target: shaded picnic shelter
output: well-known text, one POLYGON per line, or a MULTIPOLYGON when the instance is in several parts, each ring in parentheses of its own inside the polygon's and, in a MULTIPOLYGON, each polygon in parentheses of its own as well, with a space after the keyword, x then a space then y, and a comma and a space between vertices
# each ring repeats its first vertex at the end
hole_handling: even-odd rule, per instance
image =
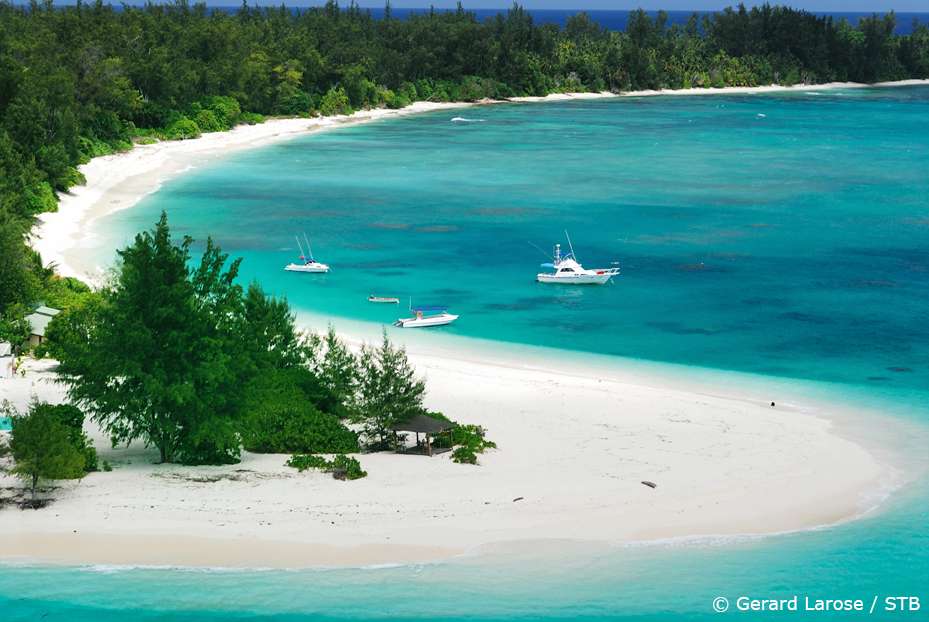
POLYGON ((420 414, 414 416, 407 420, 391 427, 391 429, 398 438, 398 453, 418 454, 431 456, 449 451, 451 443, 448 443, 449 447, 433 448, 432 439, 437 435, 449 433, 456 427, 455 423, 420 414), (399 441, 399 433, 411 433, 416 433, 416 445, 412 447, 401 447, 399 441), (424 435, 424 441, 420 441, 420 434, 424 435))

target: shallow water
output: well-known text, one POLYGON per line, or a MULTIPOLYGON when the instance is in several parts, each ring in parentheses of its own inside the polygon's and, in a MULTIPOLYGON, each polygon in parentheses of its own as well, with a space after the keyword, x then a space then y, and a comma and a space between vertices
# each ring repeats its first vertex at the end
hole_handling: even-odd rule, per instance
POLYGON ((482 107, 342 129, 240 154, 173 181, 138 207, 111 217, 101 243, 109 262, 116 243, 154 222, 160 209, 167 209, 177 231, 202 239, 211 233, 231 255, 244 257, 243 275, 290 299, 293 305, 332 315, 389 323, 405 310, 407 302, 446 304, 463 318, 442 332, 560 348, 818 380, 905 387, 929 387, 929 327, 926 301, 929 294, 929 124, 929 87, 779 96, 677 97, 482 107), (546 248, 563 240, 567 228, 581 260, 591 268, 620 261, 623 275, 605 287, 566 287, 534 283, 543 255, 528 242, 546 248), (307 231, 319 259, 333 265, 329 276, 286 273, 280 269, 298 254, 293 235, 307 231), (403 308, 367 303, 368 293, 401 297, 403 308), (480 122, 451 123, 455 115, 480 122))
MULTIPOLYGON (((559 350, 643 359, 779 377, 772 384, 879 408, 886 414, 853 430, 864 438, 877 422, 885 432, 929 420, 925 390, 929 383, 929 174, 929 87, 756 96, 677 97, 482 107, 341 129, 226 158, 171 182, 132 210, 115 214, 104 223, 97 257, 103 257, 167 208, 177 233, 214 236, 228 253, 244 257, 243 274, 307 311, 356 320, 390 323, 403 309, 366 303, 368 293, 409 297, 420 303, 447 303, 462 319, 422 340, 452 335, 548 346, 559 350), (624 273, 612 286, 563 289, 532 282, 542 256, 526 242, 548 247, 568 228, 582 262, 592 266, 620 260, 624 273), (320 259, 334 266, 327 276, 286 274, 280 269, 296 255, 292 235, 306 230, 320 259), (452 124, 454 115, 477 121, 452 124)), ((13 619, 123 620, 306 619, 709 619, 714 596, 857 598, 881 601, 872 619, 924 619, 929 603, 929 483, 921 476, 895 495, 884 510, 859 521, 816 531, 768 538, 506 555, 398 568, 286 572, 187 572, 159 570, 0 568, 0 605, 13 619), (921 596, 922 613, 883 612, 884 596, 921 596)), ((743 619, 770 619, 779 615, 847 619, 861 614, 728 613, 743 619)), ((925 468, 925 445, 915 437, 901 444, 917 468, 925 468)), ((693 369, 694 377, 725 383, 727 375, 693 369)))

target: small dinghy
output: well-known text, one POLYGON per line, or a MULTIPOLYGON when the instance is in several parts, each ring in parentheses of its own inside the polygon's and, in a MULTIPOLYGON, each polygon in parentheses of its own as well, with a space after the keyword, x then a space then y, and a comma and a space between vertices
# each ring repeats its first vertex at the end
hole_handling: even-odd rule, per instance
POLYGON ((305 233, 304 240, 307 246, 307 253, 305 254, 301 244, 299 238, 295 237, 300 253, 299 259, 301 263, 291 263, 284 267, 285 271, 312 273, 328 273, 330 269, 329 265, 316 261, 313 257, 311 247, 305 233))
POLYGON ((414 317, 398 319, 393 325, 404 328, 427 327, 446 325, 456 321, 459 317, 458 315, 450 314, 445 306, 426 306, 412 307, 409 309, 414 313, 414 317))
POLYGON ((399 298, 393 297, 388 297, 376 296, 372 294, 368 296, 368 301, 372 303, 393 304, 399 304, 399 298))

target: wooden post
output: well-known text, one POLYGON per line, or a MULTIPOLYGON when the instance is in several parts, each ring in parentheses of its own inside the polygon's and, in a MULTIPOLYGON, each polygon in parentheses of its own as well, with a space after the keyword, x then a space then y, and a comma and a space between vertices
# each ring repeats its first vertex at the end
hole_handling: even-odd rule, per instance
POLYGON ((431 458, 432 454, 433 456, 432 451, 430 434, 426 432, 426 438, 427 450, 428 454, 431 458))

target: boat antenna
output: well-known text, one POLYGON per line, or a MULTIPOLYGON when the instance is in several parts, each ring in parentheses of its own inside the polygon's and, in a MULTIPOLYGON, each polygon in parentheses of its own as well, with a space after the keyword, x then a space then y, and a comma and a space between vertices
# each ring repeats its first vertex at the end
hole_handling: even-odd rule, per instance
POLYGON ((571 240, 567 230, 564 230, 568 242, 571 255, 575 261, 579 261, 575 254, 571 240))
POLYGON ((298 247, 300 251, 300 258, 304 260, 305 263, 306 259, 306 258, 298 237, 295 234, 295 239, 298 245, 298 247))
POLYGON ((312 250, 310 244, 306 235, 305 232, 303 234, 305 242, 306 242, 308 251, 309 259, 310 262, 314 261, 312 250))
POLYGON ((550 259, 551 255, 547 252, 542 249, 535 244, 531 242, 527 241, 528 244, 539 251, 541 253, 548 259, 550 259))

